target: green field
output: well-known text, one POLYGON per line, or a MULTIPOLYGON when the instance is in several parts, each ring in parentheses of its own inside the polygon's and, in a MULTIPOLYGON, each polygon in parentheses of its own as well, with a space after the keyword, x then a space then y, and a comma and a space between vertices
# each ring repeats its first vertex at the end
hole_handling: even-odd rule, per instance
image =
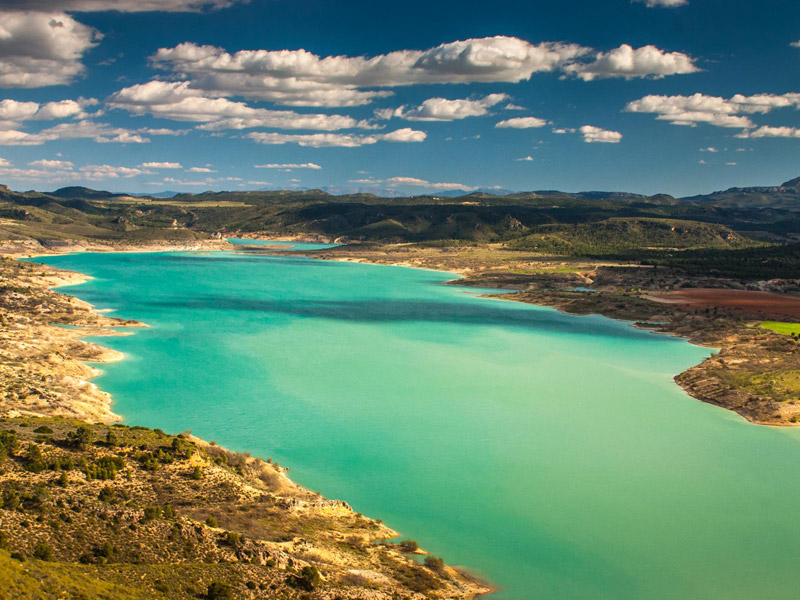
POLYGON ((760 323, 759 327, 773 331, 780 334, 789 335, 793 335, 800 334, 800 323, 782 322, 776 322, 766 321, 760 323))

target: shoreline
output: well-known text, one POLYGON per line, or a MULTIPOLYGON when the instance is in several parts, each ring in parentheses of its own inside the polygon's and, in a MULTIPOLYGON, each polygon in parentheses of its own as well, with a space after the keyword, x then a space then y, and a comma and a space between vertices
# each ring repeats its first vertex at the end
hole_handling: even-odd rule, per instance
MULTIPOLYGON (((719 331, 715 323, 716 317, 704 319, 684 303, 663 303, 649 300, 645 294, 626 297, 637 302, 645 301, 653 305, 646 309, 659 316, 646 315, 638 316, 628 313, 629 307, 618 309, 600 304, 603 295, 595 293, 570 294, 569 290, 525 290, 514 284, 510 285, 480 279, 482 274, 467 267, 459 268, 414 264, 414 260, 394 261, 385 255, 379 258, 367 256, 332 256, 330 250, 298 252, 294 254, 318 260, 416 268, 452 274, 453 279, 443 283, 450 285, 480 288, 490 290, 508 290, 507 294, 484 294, 487 298, 533 304, 554 309, 564 314, 577 315, 595 314, 655 333, 683 339, 692 344, 713 351, 704 360, 673 377, 676 384, 693 399, 734 412, 751 424, 774 427, 800 427, 800 406, 792 402, 786 403, 759 396, 754 397, 727 381, 721 386, 714 380, 715 372, 733 365, 742 360, 737 353, 745 352, 738 346, 748 346, 747 351, 751 350, 757 340, 762 344, 768 343, 770 334, 752 327, 748 330, 733 324, 735 313, 725 313, 726 325, 730 325, 731 332, 719 331)), ((357 254, 357 247, 349 249, 357 254)))
MULTIPOLYGON (((48 322, 43 328, 51 333, 58 332, 68 332, 69 339, 79 344, 86 351, 70 357, 72 361, 82 365, 86 377, 82 380, 76 380, 71 382, 88 388, 102 403, 99 409, 74 399, 70 400, 70 414, 63 414, 43 406, 36 410, 17 411, 12 409, 0 414, 0 419, 12 420, 23 418, 45 419, 66 417, 86 422, 119 427, 127 427, 119 423, 124 419, 112 411, 113 397, 88 380, 100 374, 100 370, 87 363, 116 362, 125 358, 124 353, 87 341, 82 338, 109 335, 131 335, 132 332, 117 332, 109 327, 148 327, 141 322, 108 317, 96 311, 94 305, 73 296, 55 290, 60 287, 79 285, 92 279, 90 275, 31 262, 14 259, 12 263, 45 269, 46 275, 39 275, 40 283, 47 286, 48 291, 64 302, 91 316, 103 325, 94 327, 84 323, 78 326, 66 328, 57 323, 48 322), (84 356, 91 350, 91 357, 84 356)), ((385 540, 399 537, 399 533, 383 524, 380 520, 372 520, 357 513, 344 501, 326 499, 318 493, 297 484, 285 474, 286 469, 280 469, 276 463, 274 467, 284 482, 283 487, 292 488, 294 494, 310 499, 301 502, 328 514, 333 508, 354 515, 359 520, 364 519, 381 533, 371 534, 367 542, 391 550, 395 545, 385 544, 385 540)), ((444 565, 433 573, 449 591, 447 596, 464 600, 488 597, 499 589, 463 567, 444 565)), ((384 585, 398 585, 398 581, 387 577, 383 571, 386 567, 377 568, 373 571, 364 571, 368 583, 373 576, 384 585)), ((187 436, 193 443, 204 448, 213 448, 215 452, 231 453, 224 448, 192 436, 187 436)), ((333 529, 329 534, 344 535, 333 529)), ((421 571, 428 572, 428 568, 420 566, 421 571)), ((301 541, 298 551, 302 549, 305 542, 301 541)), ((145 251, 160 252, 151 248, 145 251)), ((49 256, 63 253, 51 252, 49 256)))

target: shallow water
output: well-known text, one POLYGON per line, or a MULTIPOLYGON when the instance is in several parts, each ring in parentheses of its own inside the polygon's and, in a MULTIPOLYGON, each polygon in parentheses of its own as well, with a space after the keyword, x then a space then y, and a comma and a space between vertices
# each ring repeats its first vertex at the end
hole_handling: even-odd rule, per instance
POLYGON ((35 260, 89 274, 97 278, 64 291, 152 326, 131 336, 98 339, 102 344, 127 353, 127 361, 103 365, 104 374, 96 382, 115 397, 114 410, 128 422, 177 432, 187 428, 207 439, 289 465, 293 479, 383 521, 436 554, 480 572, 502 588, 498 599, 797 599, 796 569, 800 561, 799 477, 800 443, 797 432, 752 426, 730 412, 695 401, 674 384, 672 377, 710 353, 681 340, 651 334, 605 318, 568 316, 546 308, 475 297, 478 291, 442 285, 448 274, 413 269, 216 252, 212 253, 80 254, 35 260))

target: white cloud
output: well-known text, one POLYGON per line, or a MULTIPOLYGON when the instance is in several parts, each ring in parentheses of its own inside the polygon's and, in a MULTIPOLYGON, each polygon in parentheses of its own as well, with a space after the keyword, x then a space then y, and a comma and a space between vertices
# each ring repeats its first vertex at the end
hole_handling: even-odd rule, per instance
POLYGON ((0 158, 0 167, 7 167, 11 166, 11 164, 8 160, 4 158, 0 158))
MULTIPOLYGON (((61 119, 69 117, 77 117, 82 118, 87 116, 82 108, 98 103, 93 99, 85 99, 81 98, 77 100, 65 100, 40 104, 36 102, 23 102, 7 99, 0 101, 0 129, 10 130, 19 129, 25 121, 37 121, 61 119)), ((25 132, 17 132, 24 136, 25 132)))
POLYGON ((380 140, 392 142, 407 143, 415 143, 422 142, 426 139, 427 135, 425 132, 408 128, 402 128, 391 132, 377 136, 380 140))
POLYGON ((694 73, 700 70, 694 63, 692 57, 679 52, 666 52, 654 46, 650 45, 635 49, 626 43, 608 52, 597 52, 595 61, 587 64, 576 63, 565 66, 565 70, 586 81, 605 78, 622 77, 627 79, 648 77, 653 78, 662 78, 670 75, 694 73))
POLYGON ((153 172, 143 169, 131 167, 104 165, 87 165, 78 169, 85 179, 93 180, 112 179, 121 178, 129 178, 145 174, 153 174, 153 172))
POLYGON ((741 138, 800 138, 800 129, 791 127, 783 126, 776 127, 770 126, 763 126, 751 131, 745 131, 738 134, 734 137, 741 138))
POLYGON ((245 2, 249 0, 5 0, 4 4, 9 8, 16 8, 28 10, 49 11, 84 12, 100 12, 105 11, 128 12, 148 12, 152 11, 167 12, 197 12, 228 7, 239 2, 245 2))
POLYGON ((703 152, 717 153, 718 151, 718 149, 714 147, 709 147, 705 148, 701 148, 700 151, 703 152))
POLYGON ((505 106, 505 110, 514 110, 516 111, 527 110, 525 107, 513 104, 514 103, 510 103, 505 106))
POLYGON ((160 48, 153 57, 153 64, 190 78, 194 88, 213 92, 220 95, 241 95, 288 105, 317 106, 358 106, 391 94, 387 91, 361 88, 381 88, 420 84, 486 82, 517 82, 529 79, 533 73, 553 71, 589 51, 577 45, 547 42, 535 45, 521 39, 504 36, 497 36, 445 43, 427 50, 402 50, 371 57, 319 56, 305 50, 246 50, 230 54, 222 48, 185 43, 171 48, 160 48))
POLYGON ((469 186, 461 183, 445 182, 431 182, 427 180, 413 177, 400 176, 396 176, 385 179, 377 179, 373 178, 348 180, 352 183, 367 185, 384 185, 392 187, 404 186, 411 187, 419 187, 434 190, 460 190, 467 191, 475 189, 475 186, 469 186))
POLYGON ((306 134, 285 134, 270 132, 253 132, 245 136, 259 143, 271 145, 280 145, 290 143, 295 143, 301 146, 312 147, 357 147, 374 144, 380 141, 398 142, 405 143, 424 141, 427 136, 425 132, 406 128, 383 134, 366 135, 326 133, 306 134))
POLYGON ((515 161, 525 162, 529 162, 534 161, 534 158, 531 156, 529 155, 527 156, 515 159, 515 161))
POLYGON ((39 145, 52 141, 68 139, 91 139, 98 143, 146 143, 150 141, 137 130, 130 130, 88 120, 82 120, 74 122, 63 123, 36 133, 30 133, 17 130, 0 130, 0 145, 39 145))
POLYGON ((166 169, 181 169, 183 168, 181 164, 177 162, 145 162, 139 166, 143 168, 166 169))
POLYGON ((136 115, 150 114, 157 117, 180 121, 203 123, 197 128, 213 131, 225 129, 241 129, 265 127, 283 129, 304 129, 330 131, 351 128, 370 128, 369 124, 345 115, 305 114, 285 110, 279 111, 251 107, 244 103, 232 101, 221 97, 210 97, 201 91, 190 88, 188 82, 153 81, 131 86, 114 93, 107 102, 113 108, 124 109, 136 115))
POLYGON ((214 173, 218 171, 216 171, 207 167, 192 167, 186 170, 189 172, 196 173, 214 173))
POLYGON ((59 170, 72 170, 74 166, 72 162, 59 160, 40 159, 35 161, 29 162, 28 166, 36 168, 59 170))
POLYGON ((323 168, 321 166, 314 163, 308 162, 310 163, 286 163, 280 164, 274 163, 268 164, 254 165, 255 168, 274 169, 292 170, 295 169, 306 169, 319 170, 323 168))
POLYGON ((548 121, 535 117, 521 117, 517 118, 512 118, 498 122, 495 126, 497 128, 513 128, 517 129, 538 128, 542 127, 548 124, 548 121))
POLYGON ((796 41, 791 43, 790 46, 796 48, 800 48, 800 41, 796 41))
POLYGON ((598 127, 587 125, 583 125, 579 130, 583 137, 585 143, 619 143, 623 137, 621 133, 615 131, 605 130, 598 127))
POLYGON ((650 95, 629 103, 624 110, 628 112, 635 112, 656 114, 658 120, 665 120, 677 125, 695 126, 699 123, 705 123, 720 127, 747 129, 755 126, 749 115, 767 113, 775 109, 786 108, 800 109, 800 93, 789 93, 781 95, 763 94, 748 96, 737 94, 728 99, 696 93, 691 96, 668 96, 650 95))
POLYGON ((412 121, 449 121, 460 120, 465 118, 486 115, 491 107, 510 98, 505 94, 491 94, 482 98, 473 100, 467 99, 461 99, 451 100, 438 97, 425 100, 420 106, 407 110, 403 107, 388 112, 384 111, 377 111, 376 116, 387 118, 390 116, 397 117, 412 121))
POLYGON ((676 7, 681 6, 688 5, 688 0, 631 0, 634 2, 645 3, 649 7, 676 7))
POLYGON ((573 128, 556 128, 551 131, 556 134, 562 134, 575 133, 576 130, 573 128))
POLYGON ((60 12, 29 12, 29 5, 24 3, 25 11, 0 10, 0 87, 11 88, 29 88, 68 84, 86 71, 81 61, 85 52, 95 46, 100 36, 95 30, 76 21, 70 16, 60 12))
POLYGON ((738 164, 735 162, 726 162, 725 165, 728 166, 735 166, 738 164))

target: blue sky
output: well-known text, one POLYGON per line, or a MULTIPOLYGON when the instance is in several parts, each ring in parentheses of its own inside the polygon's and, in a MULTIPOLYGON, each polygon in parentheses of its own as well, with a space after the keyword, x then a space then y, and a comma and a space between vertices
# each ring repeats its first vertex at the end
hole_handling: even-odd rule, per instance
POLYGON ((342 188, 386 189, 418 194, 453 188, 615 190, 686 195, 741 185, 773 185, 800 174, 800 3, 783 0, 595 0, 502 2, 442 1, 369 2, 321 0, 213 0, 0 0, 0 180, 15 189, 51 190, 68 184, 143 193, 165 190, 193 191, 336 186, 342 188))

